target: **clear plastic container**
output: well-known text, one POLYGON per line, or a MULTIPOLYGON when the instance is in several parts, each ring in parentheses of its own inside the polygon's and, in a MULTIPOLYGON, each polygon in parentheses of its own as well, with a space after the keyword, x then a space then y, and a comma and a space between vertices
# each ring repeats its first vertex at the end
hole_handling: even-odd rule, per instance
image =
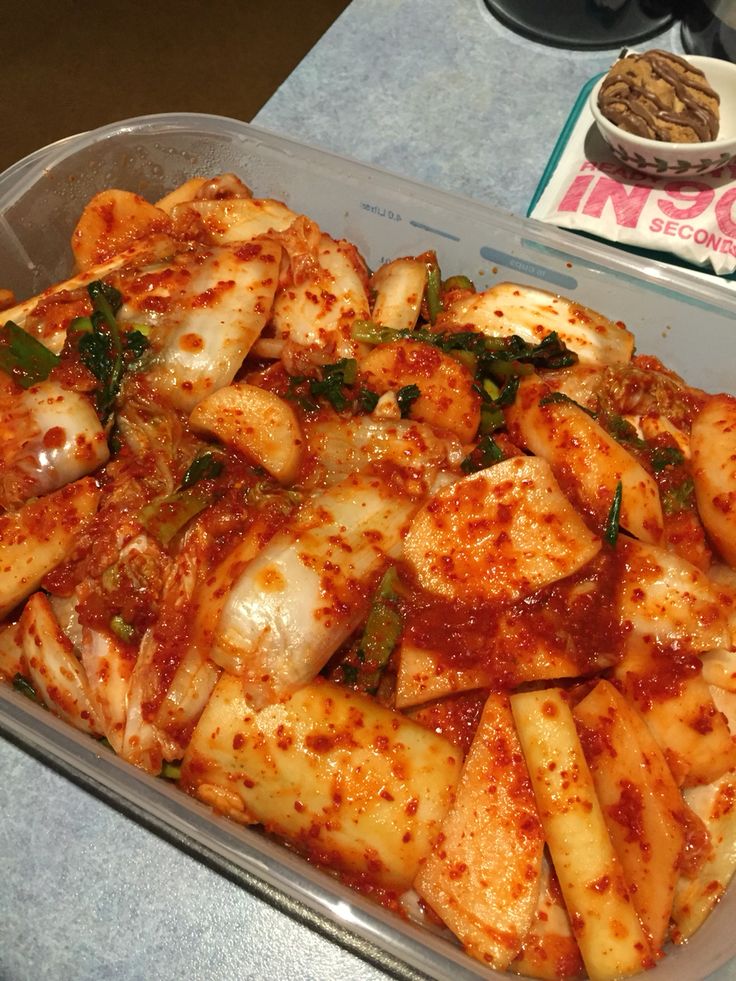
MULTIPOLYGON (((654 353, 692 383, 712 391, 733 391, 736 359, 736 293, 654 260, 642 260, 599 243, 448 194, 229 119, 196 114, 167 114, 130 120, 75 137, 24 160, 0 176, 0 282, 23 298, 70 274, 69 235, 82 208, 91 195, 107 186, 134 190, 155 199, 190 176, 234 171, 259 195, 279 198, 318 221, 329 233, 355 241, 371 266, 391 257, 435 249, 445 272, 465 272, 483 286, 504 280, 527 282, 570 296, 624 322, 635 332, 639 352, 654 353)), ((397 975, 414 978, 417 970, 439 981, 505 977, 476 963, 445 939, 393 916, 316 869, 264 835, 218 817, 196 801, 118 759, 5 686, 0 686, 0 729, 134 815, 338 941, 397 975)), ((655 971, 662 981, 704 978, 736 955, 736 937, 730 923, 736 913, 736 891, 731 889, 689 945, 672 951, 655 971)), ((718 976, 733 977, 727 967, 718 976)))

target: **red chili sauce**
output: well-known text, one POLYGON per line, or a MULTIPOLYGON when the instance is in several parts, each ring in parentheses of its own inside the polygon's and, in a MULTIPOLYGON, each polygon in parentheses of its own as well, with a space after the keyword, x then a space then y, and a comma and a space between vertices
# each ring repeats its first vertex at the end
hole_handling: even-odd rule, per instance
POLYGON ((447 600, 423 590, 404 567, 401 578, 408 583, 408 595, 403 602, 406 639, 418 646, 438 653, 443 666, 450 669, 483 668, 487 686, 496 690, 510 690, 525 681, 533 680, 534 666, 530 662, 543 649, 572 665, 574 674, 583 676, 616 662, 621 654, 624 634, 617 617, 615 597, 620 559, 616 552, 607 548, 576 574, 542 589, 513 604, 486 603, 473 605, 447 600))

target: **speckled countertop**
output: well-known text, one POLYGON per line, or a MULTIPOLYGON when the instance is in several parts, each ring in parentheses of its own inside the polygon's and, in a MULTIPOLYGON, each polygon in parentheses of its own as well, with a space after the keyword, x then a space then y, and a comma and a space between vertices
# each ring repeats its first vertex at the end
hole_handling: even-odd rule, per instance
MULTIPOLYGON (((200 979, 254 981, 273 979, 377 981, 387 975, 281 913, 68 781, 8 742, 0 740, 0 981, 200 979)), ((581 53, 545 47, 519 38, 495 21, 478 0, 355 0, 257 116, 256 124, 523 215, 559 132, 583 82, 611 64, 612 51, 581 53)), ((657 40, 661 46, 681 51, 676 31, 657 40)), ((718 978, 736 978, 736 971, 723 970, 718 978)))

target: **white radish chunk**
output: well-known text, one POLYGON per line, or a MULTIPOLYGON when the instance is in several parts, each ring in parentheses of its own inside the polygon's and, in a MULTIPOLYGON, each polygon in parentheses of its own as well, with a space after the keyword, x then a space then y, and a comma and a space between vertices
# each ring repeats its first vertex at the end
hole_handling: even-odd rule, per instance
POLYGON ((736 740, 732 737, 726 717, 716 705, 711 689, 699 671, 700 665, 695 654, 686 654, 679 657, 673 652, 657 650, 649 636, 642 639, 633 634, 627 641, 624 656, 614 669, 613 677, 630 702, 635 705, 660 747, 679 786, 689 786, 712 782, 736 766, 736 740))
POLYGON ((547 462, 536 458, 514 457, 460 480, 436 493, 414 518, 405 541, 405 553, 424 588, 452 599, 510 601, 522 598, 551 583, 571 575, 593 558, 601 548, 601 542, 585 525, 562 493, 547 462))
POLYGON ((206 655, 191 647, 180 661, 169 688, 156 714, 154 722, 158 731, 166 733, 173 747, 166 759, 179 759, 188 744, 189 736, 207 703, 222 671, 206 655))
POLYGON ((16 674, 22 674, 24 669, 22 661, 22 651, 17 634, 17 623, 10 623, 0 628, 0 680, 12 681, 16 674))
POLYGON ((510 970, 515 974, 544 981, 560 981, 560 977, 577 978, 584 976, 584 967, 577 943, 573 935, 568 914, 561 896, 556 877, 545 853, 543 857, 539 898, 532 925, 524 940, 520 953, 510 966, 510 970))
POLYGON ((689 460, 691 455, 690 440, 689 435, 669 420, 666 416, 651 412, 639 417, 635 424, 641 432, 644 439, 651 441, 662 435, 671 436, 685 459, 689 460))
POLYGON ((709 834, 711 851, 693 879, 684 875, 678 881, 674 897, 672 937, 675 943, 685 943, 703 923, 725 892, 736 869, 736 778, 730 771, 712 784, 686 789, 683 795, 688 806, 704 823, 709 834))
POLYGON ((692 472, 698 509, 702 522, 719 553, 731 565, 736 567, 736 398, 729 395, 717 395, 710 400, 696 418, 693 424, 691 435, 692 472))
POLYGON ((93 281, 112 278, 123 269, 137 269, 170 257, 181 249, 181 244, 167 235, 159 234, 137 241, 115 256, 45 290, 38 295, 30 298, 2 312, 3 322, 11 320, 40 340, 54 353, 58 354, 63 348, 69 323, 77 316, 88 314, 91 307, 85 287, 93 281))
POLYGON ((719 599, 722 611, 728 622, 731 640, 730 647, 736 649, 736 569, 726 564, 717 563, 712 565, 708 571, 708 576, 719 599))
POLYGON ((634 346, 634 337, 620 322, 614 322, 585 306, 535 287, 509 283, 501 283, 479 294, 459 299, 444 312, 443 319, 494 336, 507 336, 517 335, 529 343, 539 343, 554 331, 570 349, 576 352, 581 362, 603 365, 629 362, 634 346))
POLYGON ((157 201, 155 202, 155 206, 170 216, 175 206, 187 202, 193 201, 202 187, 207 184, 207 178, 201 177, 193 177, 183 183, 157 201))
POLYGON ((241 823, 260 823, 315 859, 329 855, 331 866, 352 874, 368 874, 371 880, 401 892, 409 888, 441 827, 461 772, 461 754, 450 742, 367 697, 326 682, 310 684, 288 699, 255 712, 245 698, 239 679, 223 674, 194 732, 182 764, 181 787, 241 823))
POLYGON ((544 371, 544 381, 552 390, 561 392, 578 403, 593 411, 598 410, 599 396, 602 384, 605 388, 605 368, 599 365, 583 364, 579 363, 557 371, 544 371))
POLYGON ((306 420, 304 429, 310 452, 318 461, 319 479, 324 482, 332 483, 368 466, 373 463, 384 462, 416 472, 429 473, 438 468, 457 468, 464 458, 465 453, 459 441, 450 435, 440 436, 430 425, 409 419, 386 420, 368 416, 345 418, 336 415, 327 417, 324 413, 312 420, 306 420))
POLYGON ((537 903, 544 840, 529 779, 506 695, 490 694, 466 759, 453 804, 442 826, 442 835, 414 881, 415 889, 460 940, 468 954, 500 971, 506 968, 518 952, 530 928, 537 903))
POLYGON ((270 475, 283 484, 290 484, 296 477, 303 454, 304 441, 296 414, 288 403, 272 392, 244 383, 223 387, 204 398, 190 414, 190 423, 195 431, 213 436, 265 469, 270 475))
POLYGON ((110 633, 95 630, 85 627, 82 632, 81 661, 87 678, 90 697, 101 725, 103 733, 117 754, 122 752, 130 681, 135 661, 135 655, 110 633))
MULTIPOLYGON (((436 651, 419 647, 406 637, 397 646, 396 706, 402 709, 458 692, 491 687, 497 683, 498 670, 495 664, 479 664, 469 667, 455 667, 443 656, 441 643, 436 651)), ((502 614, 493 633, 487 637, 489 660, 496 662, 498 646, 505 651, 512 647, 516 653, 512 666, 506 669, 505 680, 511 688, 528 681, 549 680, 580 677, 581 671, 580 657, 576 657, 572 643, 553 648, 544 637, 531 630, 522 617, 515 620, 510 615, 502 614)))
POLYGON ((704 653, 701 657, 703 678, 709 686, 716 686, 731 694, 736 694, 736 650, 717 649, 704 653))

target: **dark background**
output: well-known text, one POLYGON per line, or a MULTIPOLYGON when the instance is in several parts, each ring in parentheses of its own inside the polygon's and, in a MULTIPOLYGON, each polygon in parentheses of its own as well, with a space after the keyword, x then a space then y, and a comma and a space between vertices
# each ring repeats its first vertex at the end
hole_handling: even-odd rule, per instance
POLYGON ((76 0, 19 0, 4 12, 2 35, 3 64, 0 79, 0 103, 3 109, 0 136, 0 171, 32 151, 62 137, 133 116, 157 112, 186 111, 215 113, 249 121, 348 4, 349 0, 185 0, 76 0))

